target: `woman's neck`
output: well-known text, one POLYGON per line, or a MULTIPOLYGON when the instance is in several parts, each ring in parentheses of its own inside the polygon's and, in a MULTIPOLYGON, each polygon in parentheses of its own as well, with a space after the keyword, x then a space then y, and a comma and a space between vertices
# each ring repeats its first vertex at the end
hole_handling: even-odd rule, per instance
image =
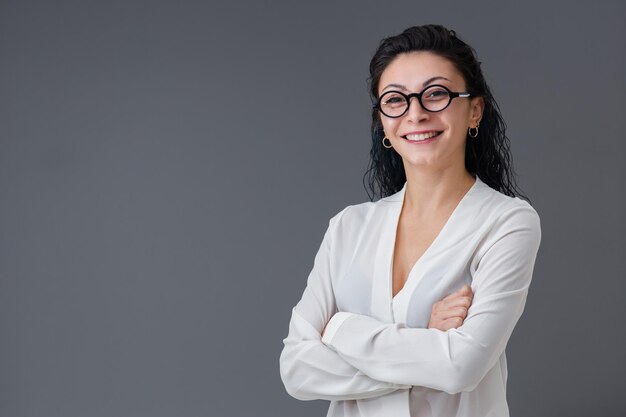
POLYGON ((476 181, 463 166, 462 169, 431 170, 421 169, 411 169, 406 171, 407 181, 403 209, 417 216, 428 215, 434 212, 451 207, 455 207, 476 181))

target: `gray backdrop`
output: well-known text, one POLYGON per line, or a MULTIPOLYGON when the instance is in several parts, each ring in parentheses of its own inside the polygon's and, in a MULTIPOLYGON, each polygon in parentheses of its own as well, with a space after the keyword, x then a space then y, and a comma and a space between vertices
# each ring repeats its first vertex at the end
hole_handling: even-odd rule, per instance
POLYGON ((366 85, 368 63, 380 39, 415 24, 444 23, 475 47, 508 125, 520 183, 542 218, 543 238, 526 311, 509 344, 509 399, 512 416, 622 416, 626 407, 625 275, 626 223, 625 185, 626 7, 624 2, 527 1, 514 6, 503 2, 284 2, 132 1, 0 1, 0 416, 324 416, 326 401, 301 402, 287 396, 279 378, 278 361, 292 306, 298 301, 329 218, 345 206, 368 200, 361 183, 369 148, 369 102, 366 85))

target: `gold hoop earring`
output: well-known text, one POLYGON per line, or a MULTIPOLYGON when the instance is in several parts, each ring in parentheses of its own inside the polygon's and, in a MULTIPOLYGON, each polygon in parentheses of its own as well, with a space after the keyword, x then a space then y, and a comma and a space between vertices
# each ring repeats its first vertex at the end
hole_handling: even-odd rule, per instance
POLYGON ((468 130, 468 134, 471 138, 475 138, 479 135, 478 134, 479 123, 477 123, 476 127, 470 127, 468 130), (472 129, 474 129, 474 132, 472 132, 472 129))
POLYGON ((391 143, 390 139, 389 139, 386 137, 385 136, 382 140, 383 146, 388 149, 392 148, 393 147, 391 143), (385 140, 387 140, 389 144, 387 147, 387 144, 385 142, 385 140))

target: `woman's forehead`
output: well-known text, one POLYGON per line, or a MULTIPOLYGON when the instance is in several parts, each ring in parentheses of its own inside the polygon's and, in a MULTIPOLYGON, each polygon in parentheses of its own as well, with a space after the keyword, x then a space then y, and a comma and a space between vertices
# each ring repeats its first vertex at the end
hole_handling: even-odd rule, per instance
POLYGON ((416 91, 420 90, 432 82, 440 83, 446 85, 463 87, 465 83, 462 76, 450 60, 434 53, 426 51, 419 51, 401 54, 391 61, 381 75, 379 86, 379 91, 385 90, 388 85, 392 84, 397 87, 402 86, 407 90, 416 91))

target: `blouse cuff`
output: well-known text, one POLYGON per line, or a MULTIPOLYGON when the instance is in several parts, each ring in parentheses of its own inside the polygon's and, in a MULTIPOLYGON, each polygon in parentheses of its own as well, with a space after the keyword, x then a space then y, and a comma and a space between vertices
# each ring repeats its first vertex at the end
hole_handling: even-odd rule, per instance
POLYGON ((334 314, 327 324, 324 330, 324 333, 322 337, 322 342, 326 345, 330 347, 332 342, 333 338, 343 323, 355 314, 347 312, 339 312, 334 314))

